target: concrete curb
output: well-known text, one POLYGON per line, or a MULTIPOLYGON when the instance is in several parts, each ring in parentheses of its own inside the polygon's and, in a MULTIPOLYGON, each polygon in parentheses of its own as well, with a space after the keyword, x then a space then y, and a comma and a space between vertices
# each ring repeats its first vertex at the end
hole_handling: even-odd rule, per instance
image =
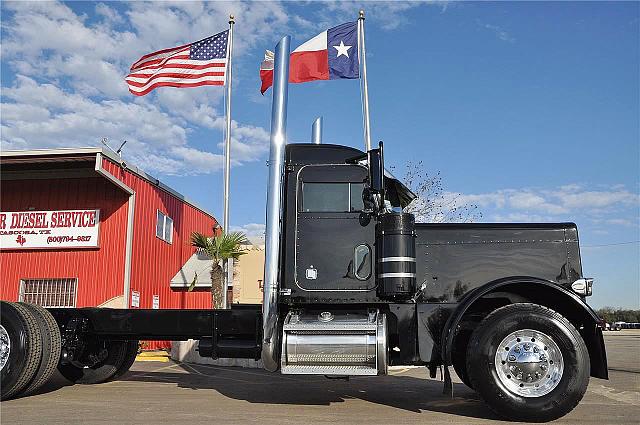
POLYGON ((168 352, 160 350, 154 351, 144 351, 136 356, 136 361, 146 361, 165 362, 169 362, 170 356, 168 352))

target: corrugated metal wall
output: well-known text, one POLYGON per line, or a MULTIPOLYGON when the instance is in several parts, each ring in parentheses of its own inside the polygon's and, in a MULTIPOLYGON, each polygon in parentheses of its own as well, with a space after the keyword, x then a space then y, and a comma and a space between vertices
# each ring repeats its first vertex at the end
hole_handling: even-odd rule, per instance
POLYGON ((169 287, 169 282, 195 250, 190 244, 190 234, 195 231, 211 235, 215 220, 208 215, 143 179, 107 159, 103 159, 103 168, 123 182, 136 192, 131 282, 131 289, 140 292, 140 308, 152 308, 153 295, 158 295, 160 300, 160 308, 211 308, 210 291, 200 290, 189 293, 184 290, 174 290, 169 287), (173 243, 169 244, 155 236, 157 209, 173 219, 173 243))
POLYGON ((100 209, 100 249, 37 250, 5 251, 0 252, 1 269, 0 274, 2 292, 0 298, 14 301, 18 300, 19 283, 21 279, 62 278, 78 278, 77 307, 96 306, 123 293, 124 253, 127 217, 127 196, 123 191, 104 179, 97 176, 95 178, 69 179, 12 180, 2 181, 1 208, 5 211, 88 209, 100 209))

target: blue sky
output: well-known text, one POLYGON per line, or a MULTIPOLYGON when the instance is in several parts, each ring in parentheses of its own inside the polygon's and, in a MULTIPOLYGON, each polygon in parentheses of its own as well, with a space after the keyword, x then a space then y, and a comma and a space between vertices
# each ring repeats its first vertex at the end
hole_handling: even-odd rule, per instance
MULTIPOLYGON (((441 170, 446 190, 478 205, 485 221, 574 221, 579 225, 584 273, 597 279, 592 304, 640 308, 639 195, 640 131, 639 68, 640 4, 636 2, 355 3, 345 2, 194 2, 130 3, 120 2, 22 3, 2 2, 2 72, 1 149, 94 146, 105 136, 115 145, 126 138, 125 158, 158 177, 220 217, 222 208, 223 89, 215 87, 188 89, 161 88, 140 99, 129 94, 123 79, 130 64, 145 53, 197 40, 225 29, 229 12, 236 15, 233 109, 234 131, 231 206, 232 225, 258 235, 263 227, 271 92, 260 96, 258 70, 265 49, 272 49, 282 35, 293 34, 292 48, 327 28, 355 19, 359 8, 365 8, 372 132, 374 140, 384 140, 387 164, 401 169, 407 161, 421 159, 430 171, 441 170)), ((291 85, 287 134, 290 142, 308 142, 313 118, 323 115, 325 142, 363 147, 359 83, 345 80, 291 85)))

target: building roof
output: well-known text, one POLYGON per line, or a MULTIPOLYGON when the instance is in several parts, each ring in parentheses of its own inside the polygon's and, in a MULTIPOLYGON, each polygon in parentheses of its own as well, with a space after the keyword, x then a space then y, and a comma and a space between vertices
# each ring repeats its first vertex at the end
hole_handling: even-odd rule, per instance
POLYGON ((71 165, 71 163, 94 161, 98 154, 99 154, 124 168, 128 171, 199 210, 213 218, 215 218, 212 214, 180 193, 163 183, 158 179, 140 169, 136 166, 125 161, 114 152, 108 149, 100 147, 86 147, 80 148, 37 149, 31 150, 14 150, 0 151, 0 162, 3 166, 3 178, 7 177, 7 173, 12 171, 5 166, 9 165, 32 164, 48 164, 49 167, 71 165))
MULTIPOLYGON (((188 288, 196 278, 195 287, 211 287, 212 258, 205 252, 199 249, 190 257, 176 274, 170 281, 170 286, 174 288, 188 288)), ((246 251, 255 250, 264 250, 264 240, 256 239, 262 244, 256 245, 250 240, 248 244, 242 246, 246 251)))
POLYGON ((175 288, 187 288, 191 285, 195 278, 196 280, 195 287, 211 287, 212 283, 211 277, 212 265, 212 258, 200 249, 193 254, 170 281, 170 287, 175 288))

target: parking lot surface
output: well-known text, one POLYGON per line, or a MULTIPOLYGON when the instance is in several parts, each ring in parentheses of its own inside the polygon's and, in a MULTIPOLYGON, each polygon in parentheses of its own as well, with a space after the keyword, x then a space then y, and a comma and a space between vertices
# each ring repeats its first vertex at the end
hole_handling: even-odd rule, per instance
MULTIPOLYGON (((428 378, 425 368, 393 368, 389 376, 377 378, 353 378, 349 381, 312 377, 289 376, 269 373, 261 370, 158 362, 137 362, 129 373, 119 381, 91 386, 70 385, 59 376, 39 395, 1 402, 0 407, 0 421, 4 424, 130 424, 134 423, 285 424, 470 424, 506 423, 492 413, 473 392, 455 379, 453 399, 442 395, 442 382, 428 378)), ((640 329, 605 333, 611 380, 591 379, 587 393, 578 408, 554 424, 640 424, 640 329)))

